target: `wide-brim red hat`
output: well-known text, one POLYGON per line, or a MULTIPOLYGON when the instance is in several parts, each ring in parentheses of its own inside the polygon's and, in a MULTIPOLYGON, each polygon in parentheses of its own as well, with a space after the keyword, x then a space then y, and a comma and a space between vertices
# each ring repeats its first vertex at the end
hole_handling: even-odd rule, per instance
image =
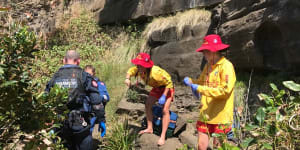
POLYGON ((212 35, 208 35, 204 37, 204 41, 200 48, 199 48, 195 51, 200 52, 204 50, 208 50, 214 52, 215 52, 225 49, 229 47, 229 45, 225 44, 222 43, 220 36, 215 34, 210 34, 212 35))
POLYGON ((136 58, 131 60, 131 61, 133 64, 142 66, 146 68, 150 68, 154 65, 152 60, 151 59, 149 54, 145 53, 139 53, 137 57, 136 58))

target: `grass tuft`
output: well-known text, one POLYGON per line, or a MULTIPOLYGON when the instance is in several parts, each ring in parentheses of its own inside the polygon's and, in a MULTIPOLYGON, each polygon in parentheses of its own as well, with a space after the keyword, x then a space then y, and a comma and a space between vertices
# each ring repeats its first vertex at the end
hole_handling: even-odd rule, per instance
POLYGON ((105 150, 132 150, 134 146, 134 142, 136 138, 136 133, 133 133, 130 129, 128 122, 128 119, 125 118, 120 124, 120 122, 114 125, 114 126, 110 133, 105 139, 104 145, 106 145, 102 148, 105 150))
POLYGON ((160 17, 156 18, 149 24, 147 26, 143 33, 143 34, 147 40, 148 39, 154 31, 158 31, 162 32, 165 29, 172 27, 176 27, 177 36, 180 37, 182 34, 183 30, 185 26, 189 26, 193 27, 200 24, 206 24, 210 23, 211 14, 212 13, 206 10, 192 9, 184 12, 179 12, 174 16, 164 17, 160 17))

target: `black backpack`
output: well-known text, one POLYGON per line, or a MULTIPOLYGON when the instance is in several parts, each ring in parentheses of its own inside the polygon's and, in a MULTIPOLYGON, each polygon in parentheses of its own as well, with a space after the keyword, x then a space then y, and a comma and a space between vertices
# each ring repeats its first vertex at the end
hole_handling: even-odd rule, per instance
POLYGON ((86 95, 85 90, 83 83, 83 69, 82 69, 78 66, 72 66, 68 67, 61 67, 58 72, 54 75, 54 84, 60 85, 61 87, 68 88, 69 90, 69 94, 67 106, 68 106, 68 109, 72 110, 81 108, 83 103, 83 99, 84 99, 86 95))

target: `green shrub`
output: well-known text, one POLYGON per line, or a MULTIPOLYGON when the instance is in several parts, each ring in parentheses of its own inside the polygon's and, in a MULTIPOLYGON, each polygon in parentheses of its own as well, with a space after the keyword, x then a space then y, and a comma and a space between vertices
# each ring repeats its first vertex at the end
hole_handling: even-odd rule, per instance
MULTIPOLYGON (((33 57, 32 52, 37 50, 33 49, 36 45, 36 39, 34 33, 27 30, 27 27, 23 27, 18 25, 13 25, 9 33, 1 37, 0 42, 0 98, 0 143, 0 147, 4 146, 10 139, 13 136, 18 132, 22 134, 24 132, 32 132, 37 133, 39 130, 51 127, 44 124, 47 122, 53 122, 55 126, 59 126, 59 124, 64 118, 67 111, 65 105, 68 95, 67 89, 61 89, 58 87, 54 87, 49 94, 45 95, 37 92, 37 86, 33 84, 32 77, 33 57)), ((34 134, 34 138, 26 144, 25 149, 30 149, 36 147, 42 143, 42 138, 47 138, 47 136, 43 136, 39 134, 34 134)))
POLYGON ((9 33, 4 35, 0 39, 0 105, 0 135, 1 143, 9 136, 15 132, 12 132, 20 128, 35 128, 34 123, 28 121, 31 121, 31 115, 33 112, 33 107, 32 103, 33 99, 33 92, 31 86, 31 77, 32 57, 32 53, 36 44, 36 38, 34 33, 28 31, 26 27, 21 27, 17 25, 13 25, 9 33))

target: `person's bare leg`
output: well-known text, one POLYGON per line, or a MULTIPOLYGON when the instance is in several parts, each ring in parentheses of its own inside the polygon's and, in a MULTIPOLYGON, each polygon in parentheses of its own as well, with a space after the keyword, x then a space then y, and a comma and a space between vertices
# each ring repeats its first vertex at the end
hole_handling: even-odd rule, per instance
POLYGON ((171 102, 171 98, 168 98, 166 101, 166 102, 163 107, 163 111, 162 126, 162 131, 160 139, 158 141, 158 145, 164 145, 165 143, 166 132, 168 128, 170 120, 170 115, 169 110, 171 102))
POLYGON ((146 117, 147 121, 147 129, 140 131, 139 134, 147 133, 151 133, 152 135, 153 131, 153 123, 152 125, 153 118, 152 111, 152 107, 157 100, 156 98, 152 96, 148 96, 148 97, 145 104, 146 117))
POLYGON ((198 130, 198 150, 207 150, 209 142, 209 136, 205 133, 199 132, 198 130))

